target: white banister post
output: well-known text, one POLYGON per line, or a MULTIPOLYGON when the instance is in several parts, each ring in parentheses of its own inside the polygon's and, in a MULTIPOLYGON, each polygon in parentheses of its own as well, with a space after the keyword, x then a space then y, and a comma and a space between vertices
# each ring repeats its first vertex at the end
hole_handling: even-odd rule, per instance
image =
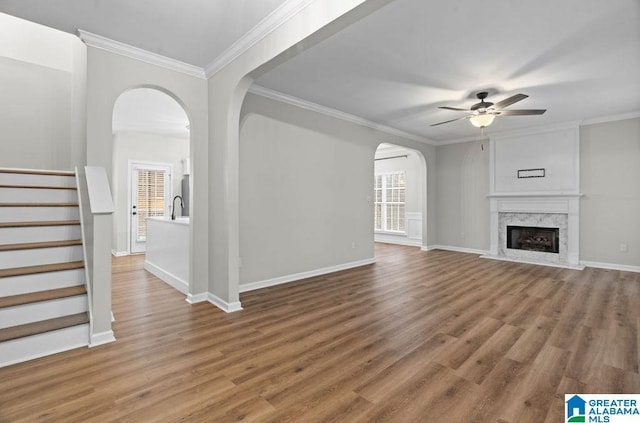
POLYGON ((90 208, 93 219, 93 227, 88 229, 92 236, 90 248, 92 252, 92 257, 90 273, 92 277, 92 300, 93 319, 90 346, 101 345, 115 340, 111 325, 112 320, 111 303, 111 249, 112 217, 114 206, 106 172, 103 167, 87 166, 85 168, 90 208))

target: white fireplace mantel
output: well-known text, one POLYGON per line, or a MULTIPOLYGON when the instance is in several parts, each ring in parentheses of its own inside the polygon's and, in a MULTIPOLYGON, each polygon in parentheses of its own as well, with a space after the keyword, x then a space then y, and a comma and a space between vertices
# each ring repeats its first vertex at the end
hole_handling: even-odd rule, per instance
POLYGON ((580 193, 495 193, 488 196, 490 200, 490 252, 484 257, 528 262, 574 268, 582 268, 579 263, 579 219, 580 193), (506 226, 507 222, 500 218, 501 214, 512 217, 515 212, 523 220, 528 216, 535 216, 538 220, 540 215, 566 215, 566 233, 561 229, 561 245, 564 249, 558 256, 550 256, 546 253, 526 252, 516 259, 505 254, 506 245, 499 245, 505 241, 500 237, 500 233, 504 233, 505 228, 500 228, 501 224, 506 226))

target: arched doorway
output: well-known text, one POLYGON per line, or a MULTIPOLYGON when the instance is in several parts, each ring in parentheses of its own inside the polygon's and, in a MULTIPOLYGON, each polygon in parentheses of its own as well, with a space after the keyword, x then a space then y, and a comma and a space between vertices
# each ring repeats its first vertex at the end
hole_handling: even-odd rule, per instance
POLYGON ((380 242, 421 247, 426 246, 427 210, 427 179, 426 160, 420 151, 393 144, 383 143, 378 146, 374 158, 374 242, 380 242))
MULTIPOLYGON (((146 248, 146 218, 156 216, 169 216, 172 212, 171 200, 177 195, 188 197, 190 182, 190 132, 189 119, 184 109, 172 96, 156 88, 143 87, 129 90, 121 94, 116 101, 113 110, 112 130, 113 134, 112 184, 115 209, 113 227, 112 251, 117 256, 144 252, 146 248)), ((186 207, 178 211, 180 215, 189 215, 189 201, 182 201, 186 207)))

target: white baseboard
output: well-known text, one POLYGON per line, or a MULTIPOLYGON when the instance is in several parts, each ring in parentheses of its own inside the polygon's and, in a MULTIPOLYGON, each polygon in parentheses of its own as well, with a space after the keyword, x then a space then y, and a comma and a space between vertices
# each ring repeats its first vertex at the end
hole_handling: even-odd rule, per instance
POLYGON ((243 309, 239 301, 231 303, 225 301, 213 294, 209 292, 207 295, 207 301, 219 308, 227 313, 230 313, 242 310, 243 309))
POLYGON ((605 269, 611 270, 615 270, 633 272, 640 273, 640 266, 625 265, 609 263, 598 262, 586 261, 581 261, 580 263, 585 266, 590 267, 605 269))
POLYGON ((318 276, 358 267, 375 263, 375 258, 371 258, 353 262, 332 266, 314 270, 270 279, 246 284, 241 284, 239 290, 241 293, 269 287, 318 276))
POLYGON ((112 249, 112 251, 111 252, 114 257, 119 257, 128 256, 129 254, 129 252, 127 251, 122 251, 118 252, 118 251, 112 249))
POLYGON ((206 293, 194 294, 187 293, 186 301, 191 304, 201 303, 204 302, 208 302, 224 311, 224 312, 229 313, 239 311, 243 309, 240 302, 229 303, 223 300, 214 294, 207 292, 206 293))
POLYGON ((206 302, 208 298, 208 294, 205 292, 206 293, 194 294, 188 293, 187 296, 186 301, 191 304, 201 303, 202 302, 206 302))
POLYGON ((89 348, 109 343, 114 342, 116 339, 112 330, 107 331, 91 335, 90 339, 89 348))
POLYGON ((484 255, 489 252, 485 250, 473 249, 469 248, 452 246, 438 245, 431 245, 426 247, 422 247, 423 252, 424 251, 437 250, 441 250, 457 252, 475 254, 484 255))
POLYGON ((150 272, 169 285, 186 295, 188 292, 188 282, 183 280, 169 272, 152 263, 145 259, 144 265, 144 269, 150 272))
POLYGON ((415 239, 409 238, 405 236, 401 236, 382 234, 374 234, 374 242, 385 243, 399 245, 412 246, 421 247, 422 243, 421 239, 415 239))

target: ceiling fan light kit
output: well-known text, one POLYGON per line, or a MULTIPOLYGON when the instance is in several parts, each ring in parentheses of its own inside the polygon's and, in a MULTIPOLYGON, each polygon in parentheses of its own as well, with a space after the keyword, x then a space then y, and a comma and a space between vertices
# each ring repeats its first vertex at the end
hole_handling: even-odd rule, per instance
POLYGON ((471 113, 467 116, 433 124, 430 126, 435 126, 464 119, 468 119, 472 125, 478 128, 484 128, 492 124, 496 116, 509 116, 540 115, 544 113, 547 109, 509 110, 501 110, 506 107, 529 97, 524 94, 517 94, 496 103, 483 101, 488 97, 488 92, 482 91, 475 95, 481 101, 473 105, 468 109, 464 109, 446 106, 438 107, 441 109, 456 111, 461 111, 471 113))
POLYGON ((469 119, 472 125, 478 128, 483 128, 489 126, 494 120, 496 115, 492 114, 482 113, 484 114, 479 114, 471 116, 469 119))

